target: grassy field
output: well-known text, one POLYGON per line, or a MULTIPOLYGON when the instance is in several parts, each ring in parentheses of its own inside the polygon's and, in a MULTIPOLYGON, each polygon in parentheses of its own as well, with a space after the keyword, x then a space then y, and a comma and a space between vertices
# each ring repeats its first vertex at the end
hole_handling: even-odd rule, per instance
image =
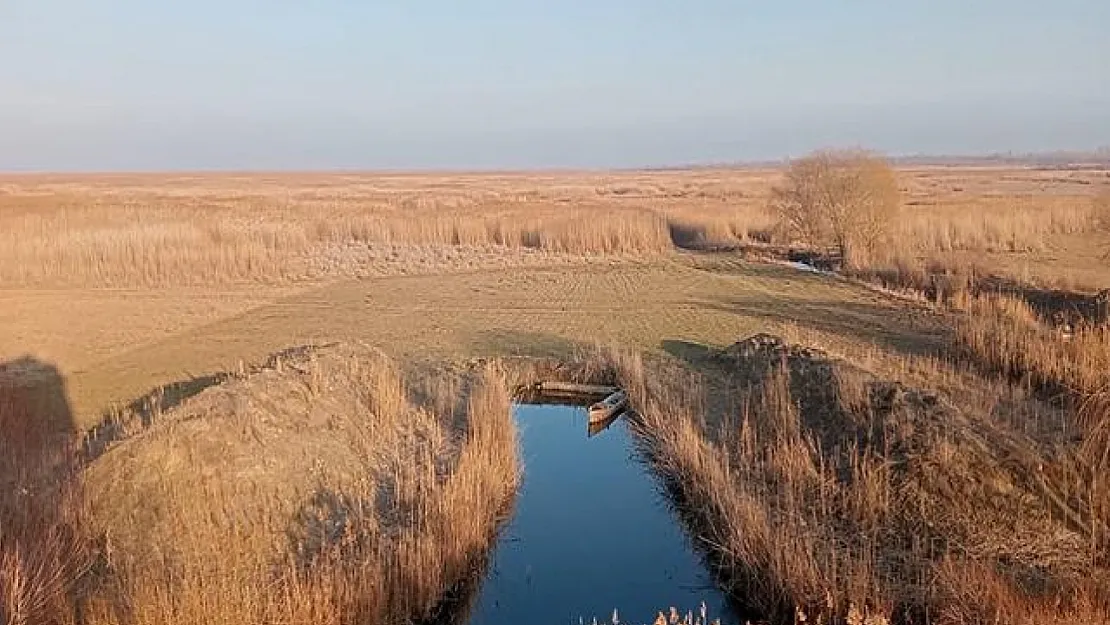
POLYGON ((226 622, 346 621, 361 614, 381 623, 424 615, 487 539, 500 511, 459 501, 504 501, 515 483, 513 440, 487 436, 481 424, 507 419, 508 394, 527 357, 594 361, 592 376, 620 377, 636 397, 645 439, 679 500, 696 503, 689 527, 708 541, 726 589, 769 616, 802 609, 813 618, 875 617, 938 622, 1104 622, 1110 608, 1105 402, 1110 341, 1106 329, 1054 326, 1037 304, 1098 306, 1093 293, 1110 285, 1095 195, 1110 182, 1108 171, 953 167, 899 170, 903 207, 889 251, 857 279, 802 271, 778 262, 789 246, 766 207, 778 170, 452 175, 208 175, 0 176, 0 360, 4 365, 3 441, 53 452, 0 465, 0 476, 39 489, 52 534, 14 538, 33 522, 18 498, 0 504, 0 587, 10 599, 34 577, 18 560, 31 544, 102 581, 128 601, 113 601, 103 585, 87 592, 90 623, 122 622, 112 606, 132 605, 131 623, 190 622, 217 609, 226 622), (275 563, 301 553, 276 539, 308 503, 363 500, 384 487, 409 494, 420 522, 398 531, 376 506, 350 525, 355 553, 330 562, 323 575, 270 578, 275 563), (282 370, 270 356, 295 345, 341 343, 282 370), (978 286, 940 303, 933 289, 939 274, 978 286), (377 612, 350 602, 352 583, 375 587, 377 612), (70 454, 68 433, 98 427, 93 444, 70 454), (782 344, 728 347, 759 332, 778 335, 782 344), (216 552, 235 554, 224 571, 203 568, 216 552), (189 515, 199 501, 211 502, 223 515, 189 515), (504 371, 483 372, 474 359, 503 360, 504 371), (312 405, 337 419, 326 427, 311 421, 312 405), (46 430, 31 432, 20 423, 44 413, 46 430), (352 378, 371 391, 365 398, 344 391, 352 378), (284 589, 263 603, 257 589, 268 583, 284 589), (367 483, 344 481, 353 468, 376 477, 367 483), (283 459, 274 466, 258 460, 260 449, 283 459), (597 344, 621 354, 592 355, 597 344), (414 457, 418 475, 400 471, 414 457), (680 390, 664 381, 691 378, 680 390), (370 425, 350 417, 375 414, 370 425), (234 489, 225 476, 245 477, 234 489))
MULTIPOLYGON (((774 224, 764 207, 778 171, 712 170, 707 171, 599 174, 403 175, 0 176, 0 359, 32 354, 59 365, 74 386, 82 419, 96 419, 109 403, 128 401, 146 387, 233 366, 312 335, 295 325, 231 338, 270 344, 228 349, 206 362, 178 350, 164 366, 134 371, 135 384, 114 390, 81 381, 113 367, 128 367, 126 355, 195 333, 217 333, 222 324, 290 316, 336 296, 336 315, 324 314, 320 325, 374 334, 344 302, 361 290, 377 292, 373 305, 419 308, 421 297, 436 297, 442 283, 457 297, 455 273, 473 284, 463 298, 477 308, 495 308, 510 300, 550 301, 542 283, 548 275, 579 285, 552 287, 569 317, 595 317, 590 302, 576 303, 573 294, 604 299, 604 288, 636 288, 638 270, 675 286, 664 290, 716 288, 715 281, 745 282, 719 292, 745 294, 749 282, 796 299, 808 296, 779 280, 732 269, 701 271, 702 257, 674 252, 678 248, 730 247, 774 238, 774 224), (628 275, 615 285, 587 286, 598 268, 628 275), (688 270, 698 271, 706 280, 691 280, 688 270), (413 283, 399 276, 423 276, 413 283), (389 301, 403 290, 404 301, 389 301)), ((998 274, 1026 283, 1091 291, 1110 286, 1110 278, 1099 261, 1108 238, 1093 234, 1092 198, 1110 179, 1101 171, 1042 171, 994 168, 934 168, 899 172, 905 205, 892 255, 908 273, 921 273, 929 263, 998 274)), ((422 317, 399 313, 405 323, 391 325, 390 334, 406 335, 404 325, 425 323, 422 317)), ((627 315, 607 321, 599 335, 623 333, 627 315)), ((543 331, 542 322, 511 329, 543 331)), ((481 318, 473 317, 472 326, 490 329, 481 318)))
MULTIPOLYGON (((426 270, 446 264, 474 267, 507 262, 507 250, 532 258, 554 255, 613 254, 644 256, 669 252, 674 247, 720 247, 773 239, 775 227, 765 205, 781 172, 770 170, 710 170, 691 172, 446 175, 321 175, 94 176, 75 178, 48 176, 0 177, 0 287, 175 287, 241 283, 285 284, 426 270)), ((1107 284, 1083 269, 1090 247, 1075 244, 1092 226, 1091 198, 1107 180, 1104 171, 1042 171, 981 168, 934 168, 899 172, 905 207, 897 235, 899 253, 908 258, 944 253, 973 253, 1002 268, 1021 269, 1045 279, 1107 284), (1041 265, 1066 250, 1070 257, 1050 263, 1051 275, 1041 265)))

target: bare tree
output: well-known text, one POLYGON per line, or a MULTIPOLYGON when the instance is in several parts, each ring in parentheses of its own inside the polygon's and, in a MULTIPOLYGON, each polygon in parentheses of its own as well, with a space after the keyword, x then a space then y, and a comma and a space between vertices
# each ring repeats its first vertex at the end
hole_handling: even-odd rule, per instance
POLYGON ((811 245, 826 245, 835 247, 847 266, 862 266, 873 258, 880 246, 889 236, 900 209, 900 194, 895 173, 886 160, 862 149, 845 151, 819 151, 791 162, 782 184, 773 190, 770 206, 784 228, 796 239, 811 245))

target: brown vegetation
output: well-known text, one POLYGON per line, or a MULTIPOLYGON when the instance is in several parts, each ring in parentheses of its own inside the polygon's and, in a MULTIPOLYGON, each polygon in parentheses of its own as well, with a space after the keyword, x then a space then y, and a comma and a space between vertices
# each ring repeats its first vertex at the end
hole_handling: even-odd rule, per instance
POLYGON ((1097 197, 1093 200, 1093 218, 1096 225, 1104 231, 1110 232, 1110 188, 1101 191, 1097 197))
POLYGON ((773 187, 782 172, 767 170, 719 170, 614 174, 404 176, 374 175, 15 177, 0 178, 0 286, 173 287, 251 282, 288 283, 406 271, 600 254, 649 257, 678 248, 717 249, 788 242, 774 226, 785 209, 819 199, 807 190, 805 177, 822 176, 830 193, 808 223, 796 223, 820 242, 853 248, 859 265, 868 263, 865 252, 887 238, 907 261, 937 253, 992 252, 1004 266, 1007 253, 1045 253, 1063 238, 1086 235, 1093 227, 1092 181, 1100 172, 1076 171, 1065 177, 1031 170, 911 170, 894 173, 881 160, 863 153, 829 152, 798 161, 775 192, 773 187), (900 188, 902 211, 895 211, 900 188))
MULTIPOLYGON (((89 590, 81 597, 62 595, 74 579, 56 565, 56 553, 25 549, 15 552, 17 571, 52 571, 50 597, 81 611, 83 623, 397 623, 428 618, 450 588, 467 577, 484 553, 517 485, 516 444, 504 379, 495 368, 432 380, 408 389, 397 370, 381 355, 362 347, 337 345, 292 351, 276 356, 267 368, 209 389, 165 414, 132 439, 120 443, 86 469, 87 502, 67 501, 64 510, 87 509, 78 526, 68 526, 71 533, 99 538, 99 563, 83 583, 89 590)), ((59 622, 38 599, 13 603, 4 625, 32 625, 59 622)), ((3 577, 9 593, 22 593, 23 579, 3 577)), ((15 525, 17 545, 40 537, 15 525)))
MULTIPOLYGON (((1096 225, 1096 228, 1104 234, 1110 235, 1110 187, 1102 190, 1099 194, 1093 201, 1093 219, 1096 225)), ((1103 259, 1110 260, 1110 244, 1107 244, 1103 259)))
POLYGON ((77 477, 71 438, 72 419, 60 375, 52 366, 27 358, 0 365, 0 625, 37 625, 41 623, 68 623, 73 617, 71 606, 80 591, 79 584, 91 565, 90 551, 81 533, 83 522, 80 485, 77 477))
POLYGON ((1058 478, 1071 482, 1057 489, 1070 495, 1085 512, 1075 515, 1090 536, 1091 550, 1103 563, 1110 563, 1110 492, 1105 475, 1110 465, 1110 404, 1107 399, 1110 388, 1110 325, 1081 325, 1067 335, 1046 326, 1024 302, 1006 297, 976 298, 957 329, 956 340, 963 354, 981 368, 1005 376, 1017 384, 1029 387, 1039 394, 1069 407, 1076 415, 1081 437, 1079 449, 1070 451, 1071 463, 1058 478))
POLYGON ((903 211, 898 229, 898 243, 920 252, 957 252, 978 251, 1014 253, 1043 251, 1049 248, 1053 237, 1089 233, 1094 225, 1092 210, 1082 198, 1023 196, 988 196, 947 206, 922 204, 923 200, 911 200, 912 210, 903 211))
MULTIPOLYGON (((11 177, 0 179, 0 284, 11 301, 126 287, 161 294, 189 285, 220 299, 228 283, 315 284, 337 278, 623 257, 643 270, 540 271, 338 286, 252 314, 249 305, 226 308, 237 320, 121 358, 116 371, 166 376, 199 362, 209 374, 222 362, 269 353, 262 344, 321 334, 391 337, 395 351, 419 353, 446 345, 457 355, 566 352, 573 341, 604 337, 655 350, 662 339, 724 340, 769 326, 837 339, 915 371, 914 384, 796 346, 756 342, 674 371, 635 356, 608 354, 577 367, 547 367, 544 377, 620 383, 636 401, 641 433, 731 592, 766 613, 862 623, 904 618, 945 623, 1102 623, 1107 617, 1110 514, 1108 383, 1110 333, 1096 324, 1091 291, 1110 285, 1098 254, 1108 203, 1091 199, 1105 172, 1004 169, 899 170, 899 219, 890 222, 891 172, 862 154, 844 163, 827 155, 795 165, 777 192, 778 171, 719 170, 614 174, 398 176, 11 177), (817 245, 833 244, 856 266, 853 275, 940 305, 898 302, 842 281, 746 264, 734 257, 671 252, 750 248, 772 256, 790 247, 768 206, 801 208, 815 178, 833 181, 835 200, 875 186, 873 211, 839 199, 813 226, 817 245), (974 401, 952 395, 953 379, 976 388, 974 401), (1055 327, 1049 321, 1061 309, 1083 309, 1055 327), (207 336, 206 353, 191 359, 194 338, 207 336), (231 340, 266 331, 266 340, 231 340)), ((163 397, 106 431, 91 465, 78 474, 69 433, 73 424, 59 374, 28 359, 0 371, 0 623, 65 623, 79 607, 88 623, 405 621, 426 615, 483 550, 517 476, 505 383, 496 368, 476 374, 424 370, 407 385, 392 365, 359 347, 288 353, 249 376, 236 376, 175 407, 163 397)), ((30 323, 0 328, 0 350, 36 341, 30 323)), ((40 331, 57 344, 97 331, 91 322, 40 331)), ((507 378, 518 383, 537 373, 515 362, 507 378)), ((10 316, 33 317, 36 299, 10 316)), ((93 381, 104 358, 87 359, 93 381)), ((180 332, 173 311, 159 322, 180 332)))
POLYGON ((1110 379, 1110 328, 1102 325, 1079 325, 1074 328, 1051 329, 1023 300, 1005 296, 985 296, 972 299, 957 328, 956 337, 958 344, 967 355, 995 371, 1017 381, 1024 381, 1043 392, 1068 399, 1087 396, 1102 390, 1110 379))
MULTIPOLYGON (((1071 465, 1067 455, 1044 454, 975 414, 956 407, 939 394, 888 382, 815 350, 791 346, 771 337, 756 337, 722 352, 718 359, 732 387, 739 389, 733 418, 711 417, 701 381, 680 370, 658 371, 628 357, 605 357, 634 397, 648 449, 731 593, 760 613, 788 621, 799 613, 827 622, 1044 623, 1100 624, 1110 617, 1110 570, 1098 552, 1089 549, 1090 526, 1075 525, 1061 510, 1052 479, 1071 465)), ((1074 496, 1081 518, 1091 519, 1093 500, 1074 496)))
POLYGON ((846 266, 859 267, 871 261, 879 250, 880 245, 888 240, 897 221, 900 206, 899 189, 894 171, 882 158, 864 152, 850 151, 821 151, 792 162, 785 173, 783 184, 772 191, 770 209, 777 215, 784 230, 804 243, 817 246, 830 245, 835 247, 846 266))

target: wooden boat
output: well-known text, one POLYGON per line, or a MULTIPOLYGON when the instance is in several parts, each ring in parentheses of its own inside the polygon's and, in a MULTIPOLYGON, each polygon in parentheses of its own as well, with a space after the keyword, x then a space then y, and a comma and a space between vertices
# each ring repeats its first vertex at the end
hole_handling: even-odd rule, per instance
POLYGON ((628 398, 626 393, 618 390, 612 393, 603 400, 593 404, 588 408, 589 420, 590 424, 603 422, 616 416, 628 406, 628 398))
POLYGON ((589 422, 587 426, 587 438, 591 438, 606 430, 622 416, 627 414, 627 410, 623 410, 604 420, 595 422, 589 422))

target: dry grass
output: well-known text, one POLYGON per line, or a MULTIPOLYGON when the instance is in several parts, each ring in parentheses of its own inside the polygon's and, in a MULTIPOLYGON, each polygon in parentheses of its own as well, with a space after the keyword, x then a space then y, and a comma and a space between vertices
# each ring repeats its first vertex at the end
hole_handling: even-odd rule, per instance
POLYGON ((369 177, 353 184, 331 178, 325 186, 293 179, 274 188, 216 178, 215 188, 160 186, 117 187, 34 185, 0 195, 0 249, 4 249, 0 285, 159 286, 233 283, 247 281, 282 282, 321 279, 356 271, 358 262, 411 262, 410 258, 394 258, 398 249, 410 255, 424 248, 458 247, 475 250, 492 248, 562 255, 603 254, 653 255, 672 248, 666 219, 640 202, 608 203, 591 191, 576 191, 571 202, 564 202, 558 187, 545 196, 491 178, 488 188, 479 185, 441 189, 433 179, 428 188, 399 179, 369 177))
POLYGON ((957 328, 956 338, 963 355, 980 367, 1072 407, 1083 439, 1077 450, 1068 450, 1069 466, 1055 476, 1060 493, 1069 493, 1083 513, 1076 515, 1090 537, 1091 551, 1104 562, 1110 562, 1110 493, 1105 475, 1110 465, 1110 405, 1107 394, 1110 389, 1110 327, 1081 325, 1072 333, 1064 334, 1045 325, 1024 302, 1006 296, 973 299, 969 310, 957 328))
POLYGON ((787 346, 766 338, 735 345, 719 359, 738 393, 732 419, 711 418, 701 377, 663 363, 646 366, 633 355, 605 352, 590 369, 598 380, 617 378, 633 395, 647 449, 729 592, 758 612, 785 621, 801 615, 818 622, 879 623, 889 622, 980 623, 1101 623, 1110 617, 1110 569, 1087 547, 1089 537, 1060 513, 1037 471, 1057 458, 948 403, 942 396, 890 383, 814 350, 787 346))
POLYGON ((65 554, 28 548, 27 540, 57 544, 54 534, 41 536, 3 518, 5 535, 14 529, 17 549, 5 549, 3 564, 23 577, 2 576, 6 593, 22 593, 29 579, 45 589, 16 604, 22 612, 6 615, 5 625, 59 623, 51 609, 56 603, 71 614, 77 605, 85 623, 236 623, 401 623, 428 617, 451 587, 467 577, 486 549, 517 484, 516 442, 503 375, 492 367, 409 390, 395 367, 380 355, 364 348, 341 345, 286 353, 272 360, 270 367, 210 389, 160 417, 146 429, 110 450, 86 469, 87 503, 68 501, 61 511, 83 510, 82 521, 69 532, 100 537, 99 564, 85 583, 89 590, 82 598, 66 594, 75 577, 54 566, 65 554), (55 576, 39 581, 44 569, 55 576), (37 598, 48 591, 51 604, 37 598))
MULTIPOLYGON (((384 266, 421 267, 447 247, 464 252, 451 264, 469 266, 488 252, 550 256, 613 255, 652 256, 680 247, 701 249, 759 245, 784 238, 767 206, 778 172, 771 170, 719 170, 711 171, 602 174, 430 176, 366 175, 19 177, 0 178, 0 287, 45 286, 117 287, 207 285, 245 282, 288 283, 376 273, 384 266)), ((1048 179, 1033 170, 953 170, 899 171, 905 202, 892 247, 908 255, 985 251, 1001 253, 1045 251, 1060 237, 1085 235, 1094 228, 1096 210, 1090 199, 1098 172, 1074 172, 1048 179)))
POLYGON ((1104 563, 1110 564, 1110 479, 1108 475, 1110 471, 1110 385, 1086 397, 1079 411, 1080 423, 1084 430, 1084 435, 1078 456, 1080 469, 1077 473, 1083 487, 1080 491, 1089 493, 1086 503, 1090 509, 1090 521, 1092 550, 1100 554, 1104 563))
POLYGON ((1025 301, 1005 296, 986 296, 969 300, 968 310, 957 327, 956 339, 965 353, 991 369, 1012 379, 1026 382, 1039 390, 1068 398, 1088 396, 1104 389, 1110 380, 1110 328, 1101 325, 1091 326, 1080 325, 1071 331, 1049 328, 1025 301))
POLYGON ((900 243, 920 252, 983 251, 992 252, 1024 252, 1045 250, 1054 236, 1090 233, 1096 225, 1096 213, 1092 206, 1080 198, 1064 197, 1039 197, 1030 195, 1013 197, 982 197, 939 205, 917 205, 902 213, 899 236, 900 243))
MULTIPOLYGON (((621 382, 637 400, 644 436, 733 593, 767 613, 862 622, 927 614, 935 622, 1105 622, 1106 607, 1106 402, 1099 389, 1108 366, 1106 331, 1078 327, 1067 342, 1026 305, 1003 298, 975 298, 989 273, 1014 273, 1010 260, 1063 256, 1059 277, 1091 259, 1070 253, 1072 241, 1096 241, 1095 173, 957 169, 899 171, 904 201, 889 284, 927 293, 967 314, 956 331, 957 345, 978 367, 967 371, 915 355, 904 357, 926 380, 1003 373, 991 388, 998 406, 950 404, 812 354, 724 368, 744 381, 704 388, 701 380, 614 354, 560 375, 621 382), (999 415, 1043 388, 1072 394, 1079 440, 1041 439, 1002 427, 1026 414, 999 415)), ((900 349, 943 340, 901 327, 922 318, 824 279, 728 265, 718 273, 671 261, 673 248, 726 248, 784 242, 765 206, 779 171, 721 171, 612 174, 401 176, 12 177, 0 179, 0 288, 207 287, 232 283, 300 283, 384 272, 574 260, 593 255, 656 259, 641 271, 540 272, 333 287, 201 333, 169 339, 116 366, 129 377, 258 356, 267 342, 320 334, 387 337, 398 350, 559 351, 572 339, 604 337, 655 349, 661 339, 732 340, 741 329, 795 323, 854 342, 887 341, 860 350, 900 349)), ((408 389, 395 370, 376 357, 300 356, 207 392, 139 427, 74 480, 67 441, 25 429, 30 414, 62 414, 57 432, 72 426, 64 395, 8 394, 0 406, 0 437, 40 451, 31 463, 0 453, 0 483, 32 484, 48 505, 28 505, 20 487, 0 490, 0 584, 8 622, 66 622, 78 604, 90 623, 403 621, 425 615, 486 546, 502 502, 515 486, 515 449, 501 375, 432 377, 408 389)))
POLYGON ((1103 237, 1098 202, 1077 198, 984 198, 958 205, 905 210, 891 251, 850 272, 853 276, 901 292, 923 295, 926 299, 964 309, 972 296, 994 291, 1037 298, 1041 308, 1069 314, 1073 299, 1109 286, 1098 249, 1103 237), (1056 303, 1043 300, 1057 298, 1056 303))
POLYGON ((1110 188, 1103 188, 1095 198, 1092 203, 1092 211, 1095 222, 1098 227, 1104 231, 1110 232, 1110 188))

